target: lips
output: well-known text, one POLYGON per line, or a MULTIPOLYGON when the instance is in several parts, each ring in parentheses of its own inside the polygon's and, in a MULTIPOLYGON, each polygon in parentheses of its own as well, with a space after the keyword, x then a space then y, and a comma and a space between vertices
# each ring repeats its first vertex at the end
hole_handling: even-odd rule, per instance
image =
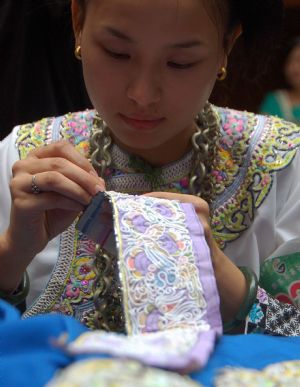
POLYGON ((159 125, 166 119, 162 118, 154 118, 143 116, 131 116, 131 117, 121 114, 120 115, 120 116, 125 123, 130 126, 136 129, 141 129, 148 130, 156 128, 159 125))

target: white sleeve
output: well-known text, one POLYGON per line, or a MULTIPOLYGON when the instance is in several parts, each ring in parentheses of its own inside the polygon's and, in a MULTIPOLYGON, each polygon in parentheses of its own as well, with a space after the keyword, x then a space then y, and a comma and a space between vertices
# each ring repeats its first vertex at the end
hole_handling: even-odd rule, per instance
MULTIPOLYGON (((17 134, 19 127, 16 127, 4 140, 0 142, 0 225, 0 233, 3 233, 7 228, 9 224, 11 204, 11 198, 9 186, 9 183, 12 176, 12 165, 20 158, 16 144, 17 134)), ((48 243, 47 247, 35 257, 28 267, 27 270, 30 280, 30 291, 27 300, 27 307, 36 299, 47 284, 54 266, 57 260, 59 248, 59 236, 48 243)))
POLYGON ((276 232, 276 249, 269 255, 275 258, 275 256, 288 254, 296 252, 300 252, 300 156, 299 151, 289 167, 283 170, 278 173, 276 185, 277 197, 277 212, 275 228, 276 232))
POLYGON ((16 140, 18 127, 16 127, 5 139, 0 142, 0 202, 0 231, 1 235, 7 228, 9 223, 10 216, 11 200, 9 185, 12 175, 12 166, 19 158, 18 150, 15 144, 16 140))
POLYGON ((275 256, 292 253, 300 250, 300 155, 298 151, 291 164, 282 170, 274 173, 272 186, 267 196, 259 208, 254 211, 254 219, 246 231, 242 232, 239 238, 227 245, 224 252, 229 257, 238 265, 245 266, 250 266, 258 275, 260 265, 264 260, 275 256))

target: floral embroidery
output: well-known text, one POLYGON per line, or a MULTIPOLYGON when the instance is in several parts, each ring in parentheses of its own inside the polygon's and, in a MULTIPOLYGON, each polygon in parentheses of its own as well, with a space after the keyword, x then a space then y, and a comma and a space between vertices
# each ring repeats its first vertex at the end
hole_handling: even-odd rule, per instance
MULTIPOLYGON (((211 222, 215 238, 220 247, 224 248, 228 242, 236 240, 252 221, 254 216, 254 212, 261 204, 267 196, 271 188, 273 179, 273 173, 288 166, 292 160, 300 143, 299 128, 295 125, 276 118, 257 116, 253 114, 220 108, 215 108, 221 119, 222 127, 222 137, 220 143, 217 162, 217 168, 212 172, 218 196, 212 206, 212 218, 211 222)), ((20 126, 16 142, 21 158, 25 158, 30 150, 59 139, 64 139, 70 142, 83 154, 88 156, 89 150, 89 136, 93 125, 94 111, 86 111, 77 113, 72 113, 60 118, 58 133, 54 136, 54 129, 55 119, 47 118, 32 124, 20 126)), ((79 314, 86 322, 90 318, 92 307, 92 287, 94 274, 90 270, 93 259, 94 246, 81 236, 74 235, 75 250, 71 268, 65 286, 65 291, 62 295, 60 301, 55 304, 54 309, 73 315, 79 314), (84 278, 82 270, 87 270, 87 274, 84 278), (80 304, 84 304, 86 308, 81 309, 80 304)), ((182 176, 179 180, 160 187, 162 191, 188 193, 189 176, 182 176)), ((136 253, 131 264, 135 265, 136 275, 147 269, 147 263, 136 253)), ((107 172, 107 176, 124 175, 124 172, 110 168, 107 172)), ((157 317, 154 311, 147 311, 153 322, 157 317)), ((181 256, 180 260, 185 261, 181 256)), ((176 235, 174 240, 176 245, 176 235)))
POLYGON ((92 128, 94 116, 94 111, 86 111, 73 114, 75 113, 70 113, 63 117, 61 124, 61 138, 73 144, 78 151, 85 155, 88 155, 89 149, 89 143, 88 141, 92 128))
POLYGON ((101 385, 104 386, 125 387, 137 385, 140 387, 147 387, 155 385, 157 387, 202 387, 199 383, 192 381, 189 377, 180 375, 177 373, 156 368, 146 367, 140 363, 135 361, 123 359, 88 359, 76 362, 57 373, 49 383, 49 387, 74 386, 97 386, 101 385))
POLYGON ((207 330, 207 325, 203 317, 205 315, 206 305, 195 259, 192 240, 186 227, 186 218, 179 202, 110 192, 110 197, 114 210, 115 225, 119 252, 119 265, 121 278, 125 296, 124 305, 128 333, 135 334, 142 332, 149 332, 171 328, 195 326, 207 330), (186 316, 191 316, 187 320, 186 316))
POLYGON ((262 263, 261 267, 260 282, 264 289, 270 294, 281 302, 291 304, 300 309, 300 291, 299 270, 300 266, 299 263, 300 253, 296 252, 288 255, 270 258, 262 263))
POLYGON ((273 179, 273 173, 288 166, 296 154, 296 150, 300 143, 299 129, 297 125, 285 122, 277 118, 258 116, 248 113, 225 109, 219 109, 223 129, 218 156, 217 168, 212 172, 218 196, 213 204, 212 226, 215 238, 220 247, 224 248, 228 242, 237 239, 253 220, 254 212, 261 204, 267 196, 271 188, 273 179), (229 197, 223 196, 229 186, 232 193, 229 197), (227 146, 230 141, 231 147, 227 146))
POLYGON ((60 297, 51 308, 52 311, 59 312, 70 315, 75 316, 88 326, 92 328, 93 326, 94 306, 93 301, 93 286, 95 278, 95 274, 93 266, 95 247, 95 243, 78 232, 75 239, 76 247, 67 278, 60 297))
POLYGON ((292 386, 296 386, 299 384, 300 374, 300 361, 294 360, 295 361, 290 361, 272 364, 266 367, 261 371, 252 369, 229 367, 220 370, 214 384, 217 387, 229 386, 232 387, 238 387, 242 386, 246 387, 261 386, 259 387, 292 386))
POLYGON ((18 147, 20 154, 20 158, 22 159, 26 157, 30 151, 43 145, 51 142, 52 137, 51 133, 52 129, 53 118, 45 118, 37 122, 20 126, 18 133, 18 137, 16 143, 18 147))

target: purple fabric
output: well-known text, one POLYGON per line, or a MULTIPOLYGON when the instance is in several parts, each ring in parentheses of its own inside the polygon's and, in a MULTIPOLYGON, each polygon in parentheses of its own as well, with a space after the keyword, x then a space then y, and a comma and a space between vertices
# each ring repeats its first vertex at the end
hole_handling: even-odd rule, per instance
POLYGON ((222 334, 222 324, 220 312, 220 301, 213 269, 209 248, 205 239, 204 233, 204 229, 196 213, 193 205, 189 203, 181 203, 181 206, 186 215, 187 225, 193 244, 196 263, 199 273, 199 277, 203 287, 205 298, 207 302, 207 311, 206 318, 212 329, 216 331, 217 334, 222 334))
MULTIPOLYGON (((186 373, 201 369, 206 365, 208 360, 214 349, 217 335, 215 330, 211 330, 206 332, 199 332, 197 342, 193 349, 189 352, 184 354, 176 355, 164 355, 163 346, 164 348, 164 343, 157 340, 157 345, 162 348, 161 355, 159 356, 149 353, 145 356, 138 353, 132 356, 131 358, 139 361, 147 365, 155 367, 163 368, 175 371, 179 371, 183 373, 186 373)), ((108 355, 112 353, 108 352, 102 352, 108 355)))

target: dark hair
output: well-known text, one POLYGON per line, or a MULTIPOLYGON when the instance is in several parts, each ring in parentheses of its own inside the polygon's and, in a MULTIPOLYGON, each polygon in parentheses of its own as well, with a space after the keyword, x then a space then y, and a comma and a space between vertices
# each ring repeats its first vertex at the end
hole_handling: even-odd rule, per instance
MULTIPOLYGON (((223 20, 227 20, 227 26, 224 27, 229 32, 238 25, 241 25, 243 33, 242 38, 245 49, 249 54, 250 58, 254 52, 255 53, 259 51, 262 54, 269 52, 271 47, 278 45, 281 30, 283 15, 283 0, 208 0, 209 5, 215 3, 223 20)), ((76 0, 81 8, 83 17, 84 15, 87 0, 76 0)))
POLYGON ((269 56, 272 49, 277 49, 281 43, 281 34, 282 30, 284 9, 282 0, 228 0, 230 9, 229 12, 229 29, 231 29, 238 24, 241 24, 243 32, 242 37, 243 44, 246 52, 251 57, 256 56, 257 53, 265 58, 269 56))

